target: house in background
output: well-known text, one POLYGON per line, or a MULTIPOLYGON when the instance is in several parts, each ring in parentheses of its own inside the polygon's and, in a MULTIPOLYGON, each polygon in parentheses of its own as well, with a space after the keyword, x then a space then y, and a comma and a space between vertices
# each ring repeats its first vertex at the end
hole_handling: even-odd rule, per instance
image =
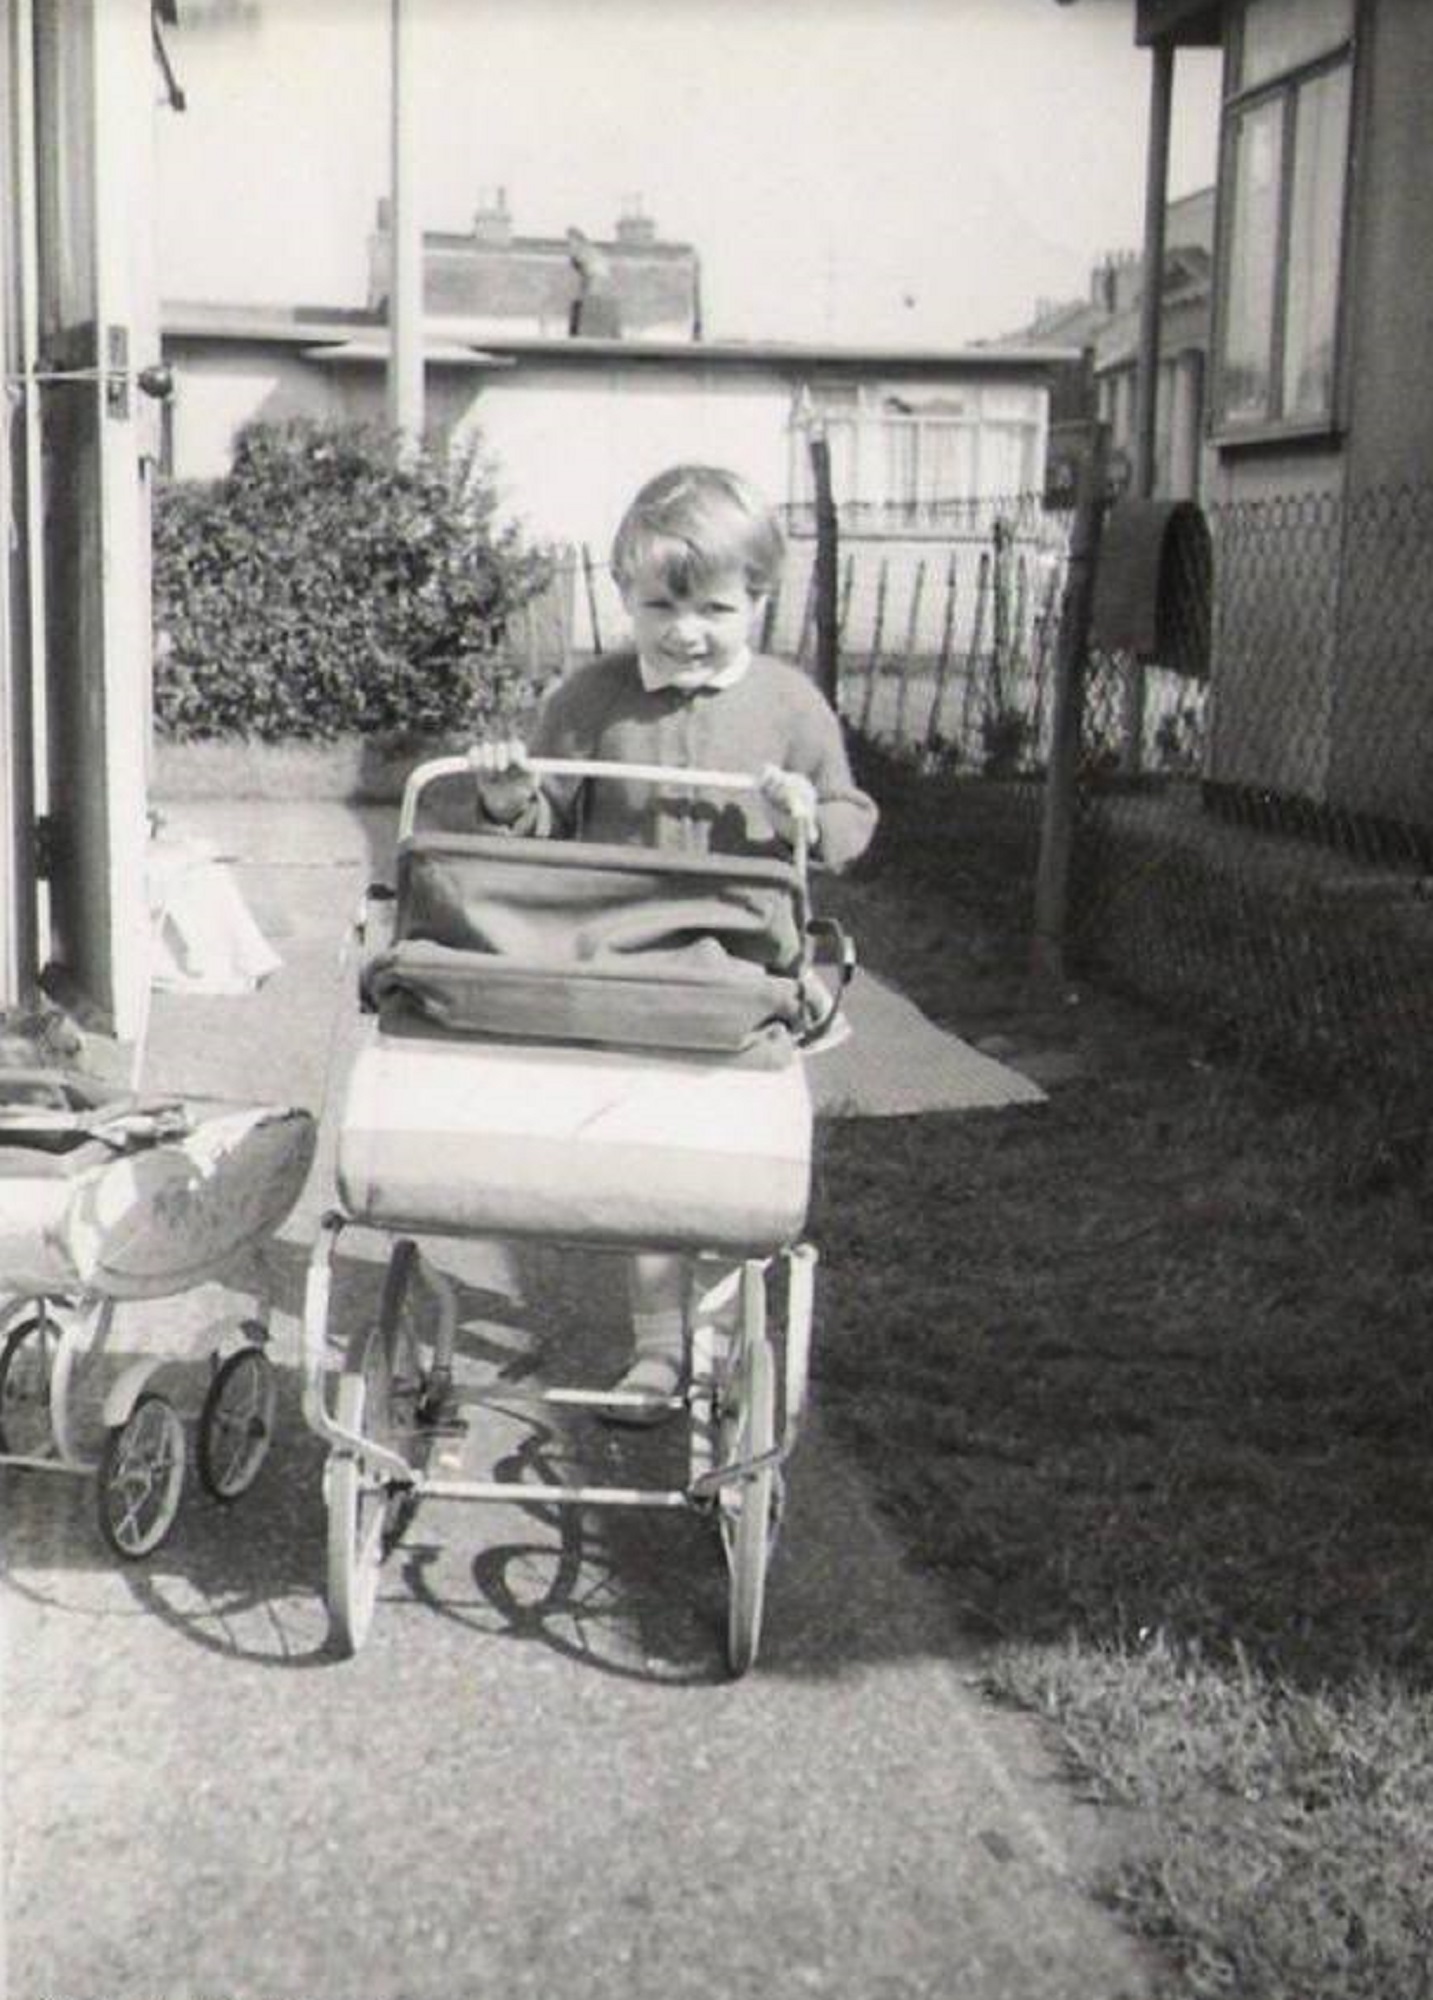
MULTIPOLYGON (((425 421, 430 436, 458 442, 475 430, 497 462, 504 505, 538 538, 607 547, 626 496, 648 475, 683 457, 727 462, 748 475, 800 524, 812 498, 809 441, 818 427, 828 440, 834 494, 848 521, 912 526, 970 502, 1040 489, 1051 386, 1080 359, 1068 343, 939 349, 700 339, 699 260, 690 246, 661 243, 649 218, 634 210, 620 221, 615 240, 595 245, 565 240, 514 236, 505 194, 482 205, 471 235, 423 234, 425 421), (607 267, 596 299, 590 251, 607 267), (606 306, 592 333, 583 306, 606 306)), ((389 343, 386 297, 391 246, 383 207, 371 246, 370 304, 361 309, 261 308, 174 300, 163 307, 164 351, 176 388, 167 416, 166 469, 178 478, 215 477, 228 467, 235 435, 247 421, 297 416, 382 422, 389 343)))
MULTIPOLYGON (((1215 189, 1209 187, 1168 203, 1164 224, 1165 243, 1159 313, 1159 368, 1155 401, 1153 495, 1169 500, 1197 500, 1202 493, 1205 413, 1205 374, 1209 344, 1215 189)), ((1093 335, 1093 369, 1098 415, 1109 425, 1111 447, 1133 460, 1135 446, 1139 326, 1142 303, 1142 268, 1132 252, 1109 273, 1109 314, 1093 335)))
MULTIPOLYGON (((1163 499, 1198 499, 1202 491, 1205 418, 1205 373, 1209 345, 1210 289, 1214 239, 1215 190, 1211 186, 1168 202, 1165 213, 1163 269, 1160 290, 1159 368, 1154 426, 1153 496, 1163 499)), ((1089 351, 1095 414, 1109 427, 1110 451, 1131 462, 1135 451, 1139 331, 1143 294, 1143 267, 1138 251, 1126 250, 1107 255, 1092 271, 1087 296, 1072 301, 1041 302, 1029 324, 998 344, 1071 344, 1089 351)))
POLYGON ((1150 50, 1156 105, 1183 47, 1222 47, 1224 64, 1208 372, 1204 499, 1218 521, 1207 777, 1210 793, 1312 806, 1331 818, 1433 829, 1433 690, 1428 638, 1433 622, 1433 244, 1425 197, 1433 169, 1433 7, 1425 0, 1135 0, 1134 39, 1150 50))
MULTIPOLYGON (((562 238, 516 235, 505 188, 482 197, 468 233, 424 231, 421 248, 423 314, 444 323, 446 332, 482 338, 494 333, 544 338, 574 333, 675 341, 701 338, 700 266, 692 246, 663 240, 636 196, 618 219, 613 239, 596 243, 575 227, 562 238)), ((383 198, 369 242, 368 309, 379 318, 386 316, 393 262, 390 202, 383 198)))

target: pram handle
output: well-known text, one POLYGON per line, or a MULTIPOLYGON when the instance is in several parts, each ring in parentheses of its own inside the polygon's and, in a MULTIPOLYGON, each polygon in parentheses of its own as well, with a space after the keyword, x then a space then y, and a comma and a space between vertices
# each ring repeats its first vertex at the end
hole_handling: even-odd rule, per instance
MULTIPOLYGON (((709 791, 760 793, 762 775, 674 765, 575 758, 534 756, 526 760, 526 768, 538 777, 578 778, 606 778, 655 784, 682 784, 709 791)), ((467 756, 453 755, 430 760, 416 767, 405 784, 397 838, 404 839, 413 833, 419 795, 428 783, 440 777, 471 772, 472 768, 467 756)), ((798 827, 794 858, 804 871, 807 843, 804 829, 798 827)))

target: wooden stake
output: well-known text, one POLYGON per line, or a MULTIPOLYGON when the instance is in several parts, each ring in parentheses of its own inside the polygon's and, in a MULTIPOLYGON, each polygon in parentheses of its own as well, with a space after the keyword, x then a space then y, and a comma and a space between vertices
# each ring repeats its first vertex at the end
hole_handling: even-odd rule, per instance
POLYGON ((950 553, 947 569, 942 630, 935 677, 935 683, 925 736, 926 748, 933 749, 939 739, 939 726, 948 680, 952 649, 957 586, 957 555, 953 548, 950 553))

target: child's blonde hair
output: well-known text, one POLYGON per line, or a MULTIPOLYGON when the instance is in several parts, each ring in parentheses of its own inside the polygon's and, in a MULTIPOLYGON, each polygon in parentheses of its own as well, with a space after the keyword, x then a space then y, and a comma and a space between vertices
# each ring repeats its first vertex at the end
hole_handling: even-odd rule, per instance
POLYGON ((768 594, 776 583, 785 555, 785 539, 772 509, 746 480, 723 468, 681 464, 647 481, 631 502, 617 530, 610 559, 618 586, 625 589, 639 567, 655 566, 670 587, 686 595, 720 571, 739 568, 753 597, 768 594))

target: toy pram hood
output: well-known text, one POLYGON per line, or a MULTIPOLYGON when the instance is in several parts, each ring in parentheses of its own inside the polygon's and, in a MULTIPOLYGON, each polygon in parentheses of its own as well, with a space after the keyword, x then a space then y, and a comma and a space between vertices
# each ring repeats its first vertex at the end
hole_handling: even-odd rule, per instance
POLYGON ((369 962, 363 976, 364 997, 382 1013, 397 1003, 459 1034, 741 1052, 773 1031, 796 1030, 803 1020, 806 943, 802 886, 793 868, 766 858, 694 856, 572 842, 419 834, 399 847, 395 942, 369 962))
POLYGON ((0 1139, 0 1271, 7 1291, 38 1294, 86 1291, 119 1299, 167 1296, 213 1278, 282 1223, 299 1197, 315 1153, 316 1129, 311 1115, 298 1108, 257 1107, 194 1121, 180 1107, 119 1100, 86 1110, 15 1109, 0 1139))

